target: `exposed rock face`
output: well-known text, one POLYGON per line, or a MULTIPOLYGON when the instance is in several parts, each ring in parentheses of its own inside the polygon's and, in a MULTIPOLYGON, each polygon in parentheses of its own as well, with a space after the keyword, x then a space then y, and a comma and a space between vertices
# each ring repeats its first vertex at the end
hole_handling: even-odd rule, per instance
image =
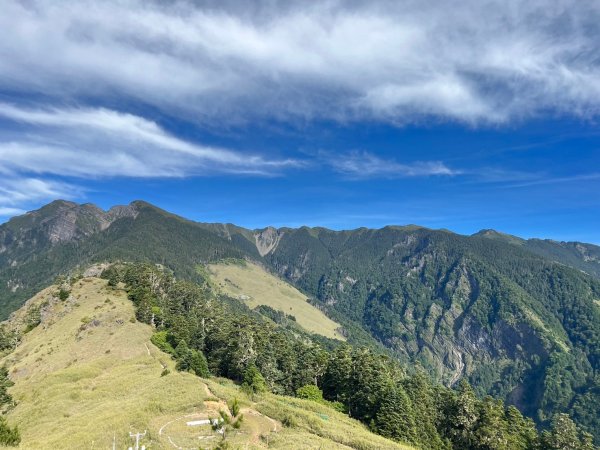
POLYGON ((268 227, 263 230, 255 232, 254 235, 257 249, 260 255, 263 256, 267 255, 276 249, 281 239, 284 234, 284 232, 276 229, 272 227, 268 227))
POLYGON ((585 262, 594 262, 599 261, 599 258, 589 253, 589 249, 585 246, 579 243, 578 243, 576 244, 575 245, 575 249, 580 253, 582 257, 585 262))
POLYGON ((40 239, 46 239, 52 244, 67 242, 80 239, 106 229, 116 220, 125 217, 136 217, 137 211, 134 206, 116 206, 106 212, 92 204, 79 205, 71 202, 58 200, 38 210, 33 211, 10 221, 4 226, 0 228, 0 248, 5 249, 17 242, 20 247, 38 243, 40 239))
POLYGON ((98 264, 95 264, 89 267, 83 272, 83 276, 86 277, 100 277, 102 273, 110 264, 108 263, 102 263, 98 264))
POLYGON ((94 205, 90 204, 76 205, 65 211, 64 210, 55 216, 46 219, 49 239, 54 243, 69 241, 90 235, 106 229, 116 220, 125 217, 134 217, 138 214, 133 206, 116 206, 106 212, 94 205))

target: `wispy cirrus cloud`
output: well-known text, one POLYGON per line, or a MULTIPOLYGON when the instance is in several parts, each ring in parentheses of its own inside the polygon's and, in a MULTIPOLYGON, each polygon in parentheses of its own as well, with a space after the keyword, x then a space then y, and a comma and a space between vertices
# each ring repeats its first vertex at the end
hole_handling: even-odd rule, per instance
POLYGON ((0 178, 0 217, 6 217, 21 214, 25 211, 23 208, 36 203, 58 198, 68 199, 76 197, 81 195, 81 188, 64 182, 56 181, 24 176, 12 175, 10 176, 4 176, 0 178))
POLYGON ((62 175, 66 173, 76 177, 90 176, 169 177, 200 175, 221 172, 268 175, 286 167, 298 166, 300 162, 290 159, 270 159, 258 155, 244 154, 227 149, 201 145, 181 139, 167 132, 154 122, 138 116, 101 108, 62 108, 31 109, 0 103, 0 117, 25 125, 26 131, 11 135, 0 131, 0 166, 18 171, 62 175))
POLYGON ((329 1, 325 2, 176 2, 106 1, 50 2, 5 0, 0 21, 3 37, 0 43, 0 84, 5 88, 64 98, 109 96, 143 101, 174 114, 183 114, 195 120, 216 123, 263 118, 323 118, 341 120, 372 119, 403 123, 430 118, 468 123, 501 123, 540 114, 566 114, 593 118, 600 112, 600 27, 600 8, 595 0, 515 0, 507 2, 470 1, 396 2, 385 0, 370 2, 329 1))
POLYGON ((399 162, 394 159, 387 159, 379 157, 372 153, 364 151, 355 151, 347 154, 337 154, 321 153, 320 158, 335 171, 343 175, 353 179, 382 178, 398 178, 432 176, 450 176, 462 174, 460 170, 452 169, 440 161, 418 161, 410 163, 403 163, 399 162))
POLYGON ((538 176, 537 178, 508 184, 504 187, 511 188, 527 188, 535 186, 569 183, 576 183, 598 181, 600 180, 600 173, 596 172, 591 173, 585 173, 569 176, 538 176))
POLYGON ((0 217, 8 217, 13 216, 20 215, 26 212, 25 210, 17 208, 5 207, 0 207, 0 217))
POLYGON ((10 123, 11 127, 0 127, 0 217, 17 214, 30 205, 58 198, 81 198, 85 191, 80 185, 88 178, 127 177, 179 177, 213 175, 218 173, 263 176, 276 175, 285 169, 299 167, 304 163, 291 159, 274 159, 255 154, 247 154, 223 148, 202 145, 179 138, 169 133, 156 123, 142 117, 102 108, 28 108, 0 102, 0 120, 10 123), (56 181, 66 177, 73 181, 67 182, 56 181))

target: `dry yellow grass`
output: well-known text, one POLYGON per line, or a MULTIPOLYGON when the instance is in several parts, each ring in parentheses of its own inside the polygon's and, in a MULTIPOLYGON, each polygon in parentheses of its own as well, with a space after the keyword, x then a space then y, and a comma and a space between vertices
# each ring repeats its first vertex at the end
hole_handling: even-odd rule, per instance
POLYGON ((216 379, 204 380, 188 373, 175 372, 173 360, 150 343, 151 327, 131 320, 135 311, 124 292, 108 288, 103 280, 87 278, 73 286, 72 298, 64 302, 52 298, 55 287, 42 291, 13 317, 13 323, 18 323, 30 305, 48 302, 40 325, 25 335, 17 349, 0 361, 8 366, 15 385, 9 390, 19 404, 7 416, 10 425, 19 425, 22 438, 21 449, 110 449, 115 437, 118 449, 125 449, 132 443, 128 432, 148 430, 143 442, 149 449, 188 448, 213 448, 220 438, 207 426, 189 427, 187 421, 213 417, 234 398, 240 399, 245 421, 239 432, 228 438, 235 448, 326 449, 349 448, 378 449, 407 449, 402 446, 370 433, 362 424, 319 404, 268 394, 251 402, 231 381, 216 379), (283 427, 280 420, 291 415, 297 418, 296 427, 283 427), (172 372, 161 377, 163 366, 167 366, 172 372))
MULTIPOLYGON (((72 299, 65 302, 56 301, 46 314, 46 320, 26 335, 16 351, 4 358, 16 385, 10 390, 18 405, 8 416, 10 423, 18 424, 22 437, 22 448, 32 449, 87 448, 111 448, 114 435, 120 449, 130 443, 129 431, 149 429, 147 443, 164 444, 149 424, 154 417, 195 412, 203 408, 204 391, 200 380, 190 374, 173 372, 173 362, 150 343, 151 328, 143 324, 130 322, 134 313, 132 305, 123 292, 107 290, 104 280, 85 279, 74 286, 72 299), (163 364, 171 368, 172 373, 164 377, 160 376, 163 364)), ((34 297, 34 302, 51 299, 51 288, 34 297)))
POLYGON ((241 300, 251 308, 261 305, 266 305, 295 317, 299 325, 309 332, 341 340, 345 340, 338 330, 340 325, 327 317, 324 313, 306 301, 307 297, 295 288, 284 281, 274 276, 256 264, 249 262, 245 264, 225 263, 210 265, 209 269, 214 281, 223 292, 233 297, 241 300))

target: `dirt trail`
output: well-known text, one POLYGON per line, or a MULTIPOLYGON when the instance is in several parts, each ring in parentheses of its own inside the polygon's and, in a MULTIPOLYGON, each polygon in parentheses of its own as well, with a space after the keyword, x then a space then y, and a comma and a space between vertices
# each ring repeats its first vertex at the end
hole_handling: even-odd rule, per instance
POLYGON ((244 415, 248 415, 257 417, 261 417, 265 419, 270 422, 273 426, 273 428, 269 431, 272 432, 276 432, 280 431, 281 427, 281 423, 274 419, 261 413, 254 409, 250 408, 242 408, 241 411, 244 415))
MULTIPOLYGON (((184 415, 177 418, 173 419, 162 425, 159 431, 159 436, 165 436, 172 447, 181 450, 188 450, 184 447, 181 447, 177 442, 179 439, 175 436, 171 436, 169 429, 172 424, 180 421, 206 419, 212 417, 218 416, 219 411, 226 411, 229 415, 229 410, 227 402, 215 395, 206 382, 200 382, 201 386, 206 398, 203 402, 204 406, 204 410, 191 414, 184 415)), ((271 433, 276 433, 282 429, 281 423, 270 417, 263 414, 251 407, 243 407, 241 412, 246 418, 245 422, 253 425, 243 433, 248 437, 248 442, 262 447, 261 437, 266 434, 271 433)))

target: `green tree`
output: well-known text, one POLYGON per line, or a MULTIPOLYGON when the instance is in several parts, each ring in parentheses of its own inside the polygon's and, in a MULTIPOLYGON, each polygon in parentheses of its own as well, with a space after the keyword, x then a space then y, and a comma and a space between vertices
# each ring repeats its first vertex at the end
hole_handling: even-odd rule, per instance
POLYGON ((212 427, 213 429, 222 435, 223 442, 231 432, 240 428, 243 422, 244 417, 242 413, 237 398, 229 405, 229 411, 221 410, 219 413, 220 417, 216 419, 211 419, 212 427))
POLYGON ((180 340, 179 343, 175 349, 175 356, 177 361, 176 364, 176 369, 180 371, 186 371, 190 370, 191 359, 192 357, 192 352, 189 348, 184 340, 180 340))
POLYGON ((242 385, 244 388, 246 390, 253 394, 267 392, 267 387, 266 382, 264 378, 258 369, 254 364, 250 364, 244 373, 242 385))
POLYGON ((352 393, 352 389, 350 377, 351 377, 353 365, 352 356, 352 347, 346 344, 342 344, 336 348, 330 356, 328 365, 322 380, 323 391, 325 398, 347 404, 352 393))
POLYGON ((447 421, 448 433, 454 445, 458 448, 471 448, 473 444, 473 431, 478 419, 477 412, 477 399, 473 390, 466 380, 462 379, 460 383, 458 391, 451 402, 449 414, 447 421))
POLYGON ((191 351, 189 365, 189 369, 193 372, 200 377, 206 378, 210 377, 210 370, 209 372, 207 361, 203 353, 200 351, 193 349, 191 351))
POLYGON ((8 392, 8 388, 12 387, 15 384, 10 380, 8 370, 6 367, 0 367, 0 412, 3 414, 14 407, 15 403, 12 397, 8 392))
POLYGON ((487 395, 479 406, 478 420, 473 435, 474 446, 479 449, 484 450, 514 450, 508 438, 507 422, 504 419, 504 406, 501 400, 495 400, 487 395))
POLYGON ((417 432, 414 417, 414 413, 410 399, 403 388, 400 385, 395 387, 391 387, 384 397, 378 412, 375 417, 375 429, 383 436, 399 441, 409 443, 417 443, 417 432))
POLYGON ((538 434, 534 422, 530 419, 525 419, 517 408, 511 405, 507 409, 505 414, 509 435, 509 448, 512 449, 518 450, 537 449, 539 442, 538 434))
POLYGON ((574 422, 569 417, 567 414, 559 413, 554 416, 552 420, 550 430, 544 431, 542 434, 542 446, 544 450, 581 450, 581 443, 578 434, 578 430, 574 422))
POLYGON ((581 442, 580 449, 583 450, 594 450, 595 448, 594 444, 593 443, 593 435, 590 435, 592 434, 586 432, 582 432, 581 435, 581 442))
POLYGON ((436 403, 435 392, 431 383, 421 369, 416 373, 403 381, 403 386, 410 398, 413 406, 418 442, 430 449, 443 449, 447 446, 443 441, 436 427, 441 415, 440 409, 436 403))

